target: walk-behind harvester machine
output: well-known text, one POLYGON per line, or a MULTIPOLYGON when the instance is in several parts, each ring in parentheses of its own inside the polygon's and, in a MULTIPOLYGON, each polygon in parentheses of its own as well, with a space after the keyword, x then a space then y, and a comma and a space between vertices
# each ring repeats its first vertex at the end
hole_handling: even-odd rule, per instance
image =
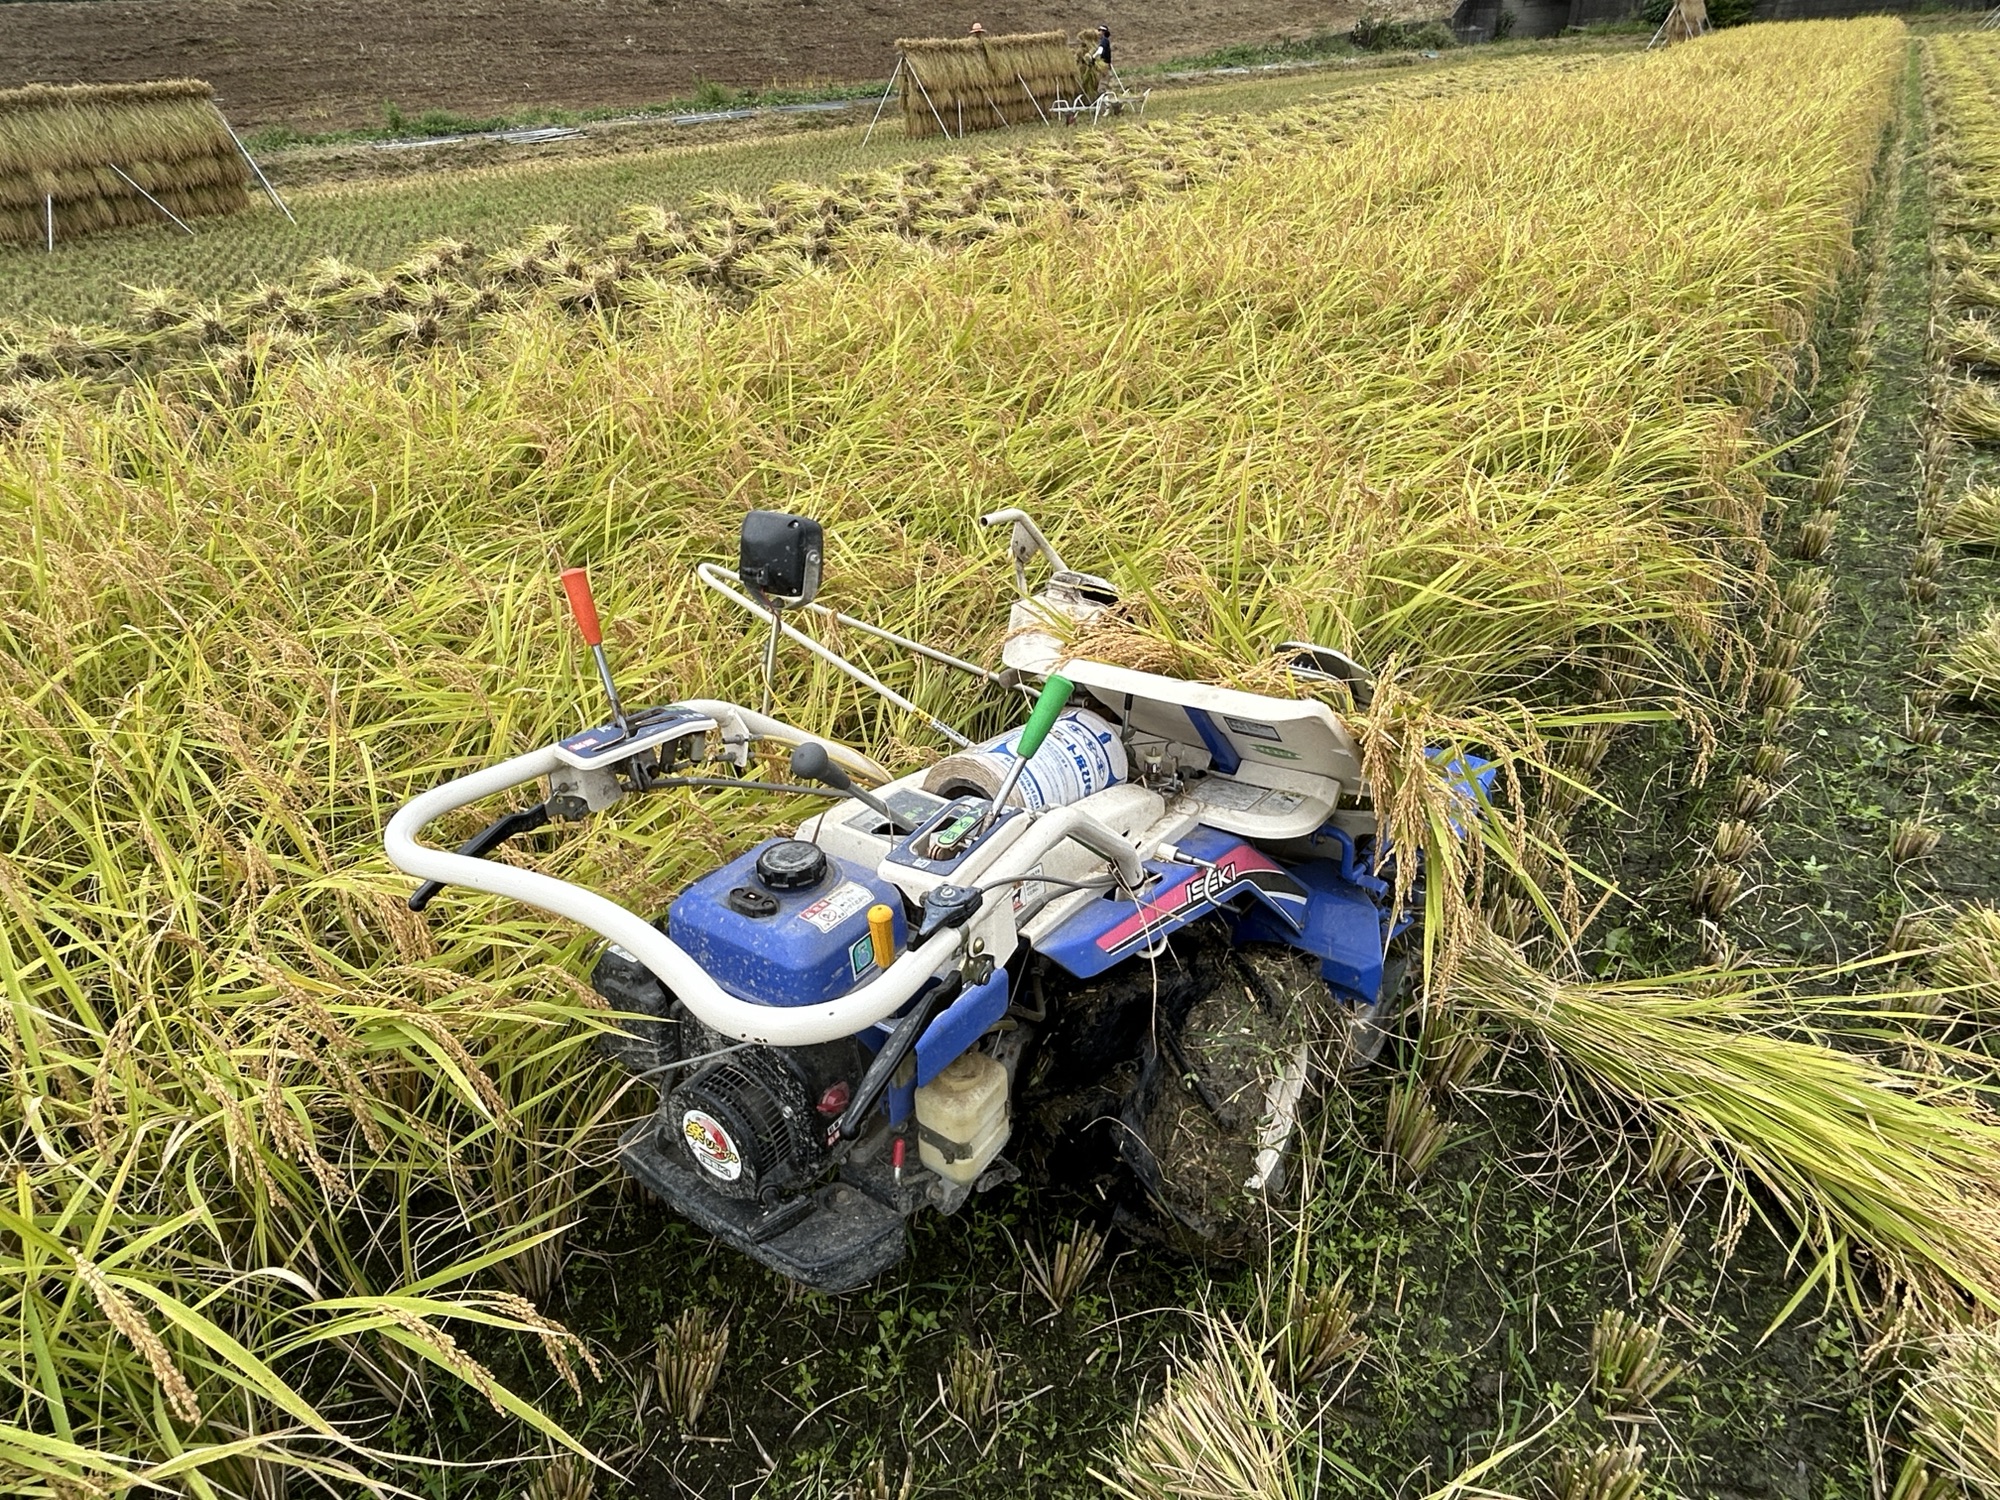
MULTIPOLYGON (((1018 586, 998 673, 816 604, 824 537, 815 521, 766 511, 746 518, 737 571, 700 564, 700 579, 768 623, 763 711, 698 699, 627 712, 619 702, 585 575, 572 569, 563 581, 611 702, 611 721, 434 788, 399 810, 385 834, 391 861, 426 882, 409 902, 418 911, 447 883, 539 906, 604 937, 591 982, 620 1018, 613 1051, 659 1093, 657 1110, 623 1137, 622 1165, 702 1230, 806 1285, 835 1292, 861 1285, 901 1259, 911 1213, 957 1210, 971 1194, 1034 1172, 1126 1180, 1139 1227, 1226 1253, 1257 1233, 1317 1074, 1371 1056, 1406 981, 1403 947, 1421 895, 1401 903, 1353 743, 1328 703, 1214 687, 1062 654, 1061 638, 1118 602, 1111 584, 1068 568, 1026 515, 1003 511, 1018 586), (484 856, 511 837, 597 814, 649 790, 719 787, 824 797, 832 805, 694 881, 653 921, 579 885, 484 856), (781 636, 797 642, 955 742, 960 751, 907 776, 771 716, 771 664, 781 636), (1034 701, 1024 728, 976 745, 791 623, 824 617, 1034 701), (546 779, 545 800, 504 814, 453 853, 419 842, 425 826, 458 809, 546 779), (790 747, 790 782, 746 780, 758 745, 790 747), (1053 574, 1030 596, 1027 570, 1041 561, 1053 574)), ((1341 653, 1296 642, 1280 649, 1302 687, 1338 682, 1365 704, 1370 679, 1341 653)), ((1468 799, 1488 768, 1462 772, 1468 799)))

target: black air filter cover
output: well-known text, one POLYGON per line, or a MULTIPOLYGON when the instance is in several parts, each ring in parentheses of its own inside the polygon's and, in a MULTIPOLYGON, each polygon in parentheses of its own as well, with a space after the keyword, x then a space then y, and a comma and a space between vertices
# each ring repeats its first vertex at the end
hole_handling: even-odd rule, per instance
POLYGON ((759 1046, 739 1051, 713 1062, 675 1089, 660 1114, 657 1127, 661 1150, 680 1150, 701 1169, 704 1182, 715 1192, 729 1198, 769 1201, 815 1176, 824 1152, 822 1130, 802 1080, 775 1049, 759 1046))

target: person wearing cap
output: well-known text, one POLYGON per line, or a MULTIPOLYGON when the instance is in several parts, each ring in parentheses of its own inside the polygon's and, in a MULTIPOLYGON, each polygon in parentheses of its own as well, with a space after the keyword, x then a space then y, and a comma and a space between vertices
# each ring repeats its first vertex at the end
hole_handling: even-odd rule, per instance
POLYGON ((982 23, 974 22, 971 27, 970 34, 974 37, 983 37, 985 33, 982 23))
POLYGON ((1112 59, 1112 43, 1110 29, 1107 24, 1100 24, 1097 30, 1097 42, 1095 50, 1091 56, 1091 60, 1104 70, 1110 70, 1112 59))

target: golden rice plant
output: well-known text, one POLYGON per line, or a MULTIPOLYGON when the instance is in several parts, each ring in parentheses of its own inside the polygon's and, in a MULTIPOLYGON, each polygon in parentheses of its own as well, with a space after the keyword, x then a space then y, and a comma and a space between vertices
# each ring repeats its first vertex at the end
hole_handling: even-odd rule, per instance
MULTIPOLYGON (((1472 807, 1424 746, 1496 747, 1514 786, 1537 786, 1545 736, 1681 712, 1689 663, 1722 646, 1754 585, 1734 561, 1759 526, 1748 418, 1793 377, 1793 348, 1846 255, 1903 54, 1896 22, 1726 32, 1695 47, 1480 92, 1403 100, 1354 124, 1192 152, 1201 185, 1020 234, 793 276, 734 309, 699 293, 568 316, 544 289, 599 257, 574 236, 542 234, 493 274, 524 305, 485 317, 479 336, 376 354, 360 341, 422 290, 381 277, 325 276, 349 343, 268 359, 218 315, 214 351, 97 407, 38 389, 36 419, 0 447, 0 744, 14 777, 0 793, 0 942, 20 1058, 0 1112, 14 1156, 0 1328, 16 1348, 37 1328, 38 1366, 1 1368, 0 1461, 107 1488, 226 1447, 240 1402, 257 1404, 257 1459, 385 1471, 359 1444, 383 1410, 362 1396, 353 1433, 299 1395, 309 1377, 385 1348, 503 1408, 515 1442, 545 1452, 561 1429, 470 1355, 456 1324, 523 1332, 574 1366, 579 1354, 522 1292, 549 1285, 549 1261, 528 1259, 509 1286, 497 1263, 536 1252, 571 1192, 595 1207, 594 1181, 535 1175, 493 1144, 500 1133, 538 1154, 605 1144, 616 1084, 587 1045, 602 1022, 552 955, 576 934, 536 914, 453 894, 416 919, 378 846, 383 821, 415 789, 570 731, 597 709, 550 585, 551 563, 589 559, 631 694, 740 696, 757 648, 688 578, 694 560, 729 556, 739 510, 754 497, 829 523, 828 597, 953 652, 993 660, 1005 631, 1005 554, 972 517, 1017 502, 1125 591, 1111 645, 1215 679, 1274 682, 1273 646, 1316 638, 1368 662, 1388 688, 1353 724, 1397 844, 1426 849, 1434 956, 1479 952, 1470 911, 1489 867, 1546 877, 1519 890, 1546 928, 1568 923, 1556 830, 1472 807), (371 1204, 410 1204, 409 1234, 383 1237, 371 1204)), ((549 867, 652 912, 697 870, 770 827, 769 805, 672 792, 632 819, 564 830, 549 867)), ((790 661, 776 683, 783 713, 907 763, 932 750, 921 727, 790 661)), ((1643 1002, 1568 1032, 1567 987, 1533 1024, 1584 1072, 1633 1027, 1663 1026, 1700 1081, 1711 1057, 1643 1002)), ((1180 1382, 1181 1409, 1292 1422, 1263 1365, 1180 1382)), ((1077 198, 1123 191, 1111 141, 1038 155, 1022 170, 1077 198)), ((889 680, 947 719, 1000 711, 902 663, 889 680)), ((1728 1108, 1644 1066, 1623 1080, 1679 1118, 1728 1108)), ((1921 1103, 1954 1170, 1959 1118, 1941 1105, 1884 1093, 1890 1142, 1921 1103)), ((1927 1220, 1874 1238, 1915 1266, 1957 1252, 1927 1220)), ((1159 1463, 1209 1463, 1196 1441, 1160 1436, 1159 1463)), ((1802 1145, 1764 1174, 1794 1191, 1802 1145)), ((1859 1218, 1854 1186, 1813 1188, 1859 1218)))
POLYGON ((1226 1496, 1241 1500, 1302 1500, 1313 1491, 1293 1465, 1308 1427, 1293 1397, 1281 1386, 1260 1342, 1242 1326, 1219 1314, 1204 1318, 1201 1344, 1168 1375, 1164 1391, 1141 1415, 1110 1457, 1110 1472, 1091 1471, 1119 1500, 1192 1500, 1226 1496))
POLYGON ((1971 486, 1960 499, 1945 507, 1941 515, 1938 530, 1943 539, 1967 546, 2000 550, 2000 486, 1971 486))
POLYGON ((1985 319, 1966 318, 1955 323, 1942 332, 1943 357, 1955 362, 1973 366, 2000 367, 2000 333, 1990 321, 1985 319))
POLYGON ((1986 384, 1975 381, 1955 382, 1946 396, 1945 419, 1951 430, 1966 438, 1981 442, 2000 441, 2000 397, 1986 384))
POLYGON ((1921 1452, 1944 1474, 1954 1479, 1973 1500, 1993 1500, 2000 1495, 2000 1325, 1947 1328, 1937 1339, 1938 1347, 1930 1366, 1911 1383, 1906 1397, 1915 1414, 1913 1424, 1921 1452))
POLYGON ((51 211, 57 240, 127 225, 163 223, 161 210, 146 194, 182 219, 239 211, 247 206, 249 175, 204 82, 183 79, 151 83, 25 87, 0 91, 0 241, 39 243, 48 234, 51 211))
POLYGON ((1948 1003, 1983 1022, 2000 1019, 2000 911, 1991 906, 1975 904, 1960 910, 1940 937, 1930 960, 1932 972, 1939 986, 1952 991, 1948 1003))

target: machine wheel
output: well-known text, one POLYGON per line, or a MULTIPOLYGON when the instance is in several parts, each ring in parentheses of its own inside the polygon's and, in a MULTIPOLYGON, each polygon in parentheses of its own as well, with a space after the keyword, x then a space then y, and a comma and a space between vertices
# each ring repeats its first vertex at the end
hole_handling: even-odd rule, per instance
POLYGON ((1256 1253, 1270 1241, 1301 1119, 1324 1065, 1332 999, 1313 958, 1286 947, 1260 944, 1237 948, 1217 944, 1195 957, 1203 980, 1179 1027, 1163 1028, 1125 1105, 1124 1155, 1158 1212, 1160 1236, 1188 1251, 1228 1259, 1256 1253))

